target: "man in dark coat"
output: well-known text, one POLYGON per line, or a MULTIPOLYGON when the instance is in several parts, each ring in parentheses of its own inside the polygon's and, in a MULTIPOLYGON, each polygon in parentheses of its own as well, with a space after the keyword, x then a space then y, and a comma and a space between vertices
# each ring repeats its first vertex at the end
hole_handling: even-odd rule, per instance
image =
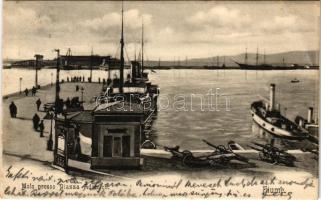
POLYGON ((69 98, 70 97, 68 97, 65 103, 67 108, 67 109, 71 107, 71 102, 69 98))
POLYGON ((29 90, 27 88, 24 90, 25 96, 28 96, 29 90))
POLYGON ((42 119, 39 125, 40 137, 45 137, 43 136, 44 126, 43 121, 42 119))
POLYGON ((39 111, 41 103, 42 103, 40 99, 40 97, 36 102, 38 112, 39 111))
POLYGON ((17 108, 13 101, 12 101, 9 107, 11 117, 14 118, 16 118, 17 112, 17 108))
POLYGON ((39 124, 40 120, 40 117, 36 114, 35 114, 32 120, 33 120, 33 124, 34 130, 36 130, 37 132, 39 124))
POLYGON ((35 96, 36 92, 37 89, 33 86, 32 89, 32 96, 35 96))

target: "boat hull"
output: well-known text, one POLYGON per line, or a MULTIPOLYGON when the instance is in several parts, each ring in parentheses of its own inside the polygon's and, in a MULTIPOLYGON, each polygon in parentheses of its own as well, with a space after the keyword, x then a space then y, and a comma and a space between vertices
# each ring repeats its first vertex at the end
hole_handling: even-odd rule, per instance
POLYGON ((307 137, 305 135, 301 136, 295 135, 291 132, 283 129, 274 125, 269 122, 265 120, 254 112, 255 111, 251 111, 252 117, 254 122, 258 125, 265 131, 271 134, 276 137, 285 139, 294 140, 300 140, 307 139, 307 137))
POLYGON ((297 69, 293 67, 279 66, 274 66, 267 64, 252 65, 248 64, 246 64, 242 63, 234 62, 239 65, 240 69, 249 70, 293 70, 297 69))

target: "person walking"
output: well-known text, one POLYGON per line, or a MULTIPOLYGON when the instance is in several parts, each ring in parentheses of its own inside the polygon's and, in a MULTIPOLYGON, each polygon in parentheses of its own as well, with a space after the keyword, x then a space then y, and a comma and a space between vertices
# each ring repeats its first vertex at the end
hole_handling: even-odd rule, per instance
POLYGON ((32 120, 33 122, 33 126, 34 130, 36 130, 37 132, 39 124, 40 120, 40 118, 37 114, 36 112, 32 120))
POLYGON ((69 96, 65 102, 67 110, 68 109, 71 107, 71 102, 69 98, 69 96))
POLYGON ((17 108, 13 101, 12 101, 9 107, 11 117, 14 118, 16 118, 17 112, 17 108))
POLYGON ((40 137, 45 137, 43 136, 44 126, 43 121, 42 119, 39 125, 40 137))
POLYGON ((37 107, 37 111, 39 111, 40 107, 42 102, 41 101, 39 97, 38 100, 36 102, 37 107))
POLYGON ((35 96, 36 92, 36 89, 33 85, 32 90, 32 96, 35 96))
POLYGON ((29 90, 27 88, 24 90, 25 96, 28 96, 29 90))

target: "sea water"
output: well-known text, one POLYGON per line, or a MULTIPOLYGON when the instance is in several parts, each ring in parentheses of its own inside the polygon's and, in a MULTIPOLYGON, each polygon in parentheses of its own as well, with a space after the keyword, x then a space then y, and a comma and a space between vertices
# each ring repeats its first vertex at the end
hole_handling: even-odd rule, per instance
MULTIPOLYGON (((292 120, 299 114, 307 119, 308 107, 314 107, 314 116, 318 116, 319 76, 319 70, 264 71, 248 70, 179 70, 156 70, 156 73, 146 70, 149 74, 149 79, 153 84, 157 84, 160 89, 157 118, 154 123, 152 131, 153 139, 157 144, 168 146, 174 146, 178 145, 183 149, 210 149, 207 145, 200 140, 205 139, 216 145, 221 144, 226 144, 230 140, 237 142, 244 147, 251 141, 263 141, 262 135, 254 134, 256 128, 253 125, 250 112, 250 106, 253 101, 269 98, 269 87, 271 83, 276 84, 276 102, 280 104, 282 114, 292 120), (300 83, 290 83, 293 78, 299 79, 300 83)), ((21 84, 22 90, 33 87, 35 80, 35 70, 21 69, 4 69, 2 77, 3 85, 2 95, 4 95, 20 91, 20 76, 22 79, 21 84)), ((45 85, 55 81, 56 74, 56 69, 43 69, 38 71, 38 84, 45 85)), ((61 70, 60 78, 65 80, 69 77, 76 76, 84 76, 86 80, 89 76, 90 70, 77 70, 67 71, 61 70)), ((107 78, 108 71, 93 70, 93 82, 99 79, 107 78)), ((112 71, 111 76, 118 76, 117 71, 112 71)), ((130 71, 126 70, 125 75, 130 71)))

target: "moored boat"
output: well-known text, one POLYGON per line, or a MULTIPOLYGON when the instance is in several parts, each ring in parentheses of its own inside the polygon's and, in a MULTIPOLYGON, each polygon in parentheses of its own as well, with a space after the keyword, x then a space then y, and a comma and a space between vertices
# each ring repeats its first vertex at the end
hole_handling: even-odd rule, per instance
POLYGON ((260 126, 263 130, 271 134, 276 137, 292 140, 299 140, 308 139, 309 135, 307 131, 282 115, 279 108, 275 108, 275 85, 271 83, 270 90, 270 103, 265 103, 262 101, 256 101, 251 104, 251 111, 252 117, 254 122, 260 126))
POLYGON ((300 80, 296 78, 295 78, 291 80, 291 83, 296 83, 300 82, 300 80))

